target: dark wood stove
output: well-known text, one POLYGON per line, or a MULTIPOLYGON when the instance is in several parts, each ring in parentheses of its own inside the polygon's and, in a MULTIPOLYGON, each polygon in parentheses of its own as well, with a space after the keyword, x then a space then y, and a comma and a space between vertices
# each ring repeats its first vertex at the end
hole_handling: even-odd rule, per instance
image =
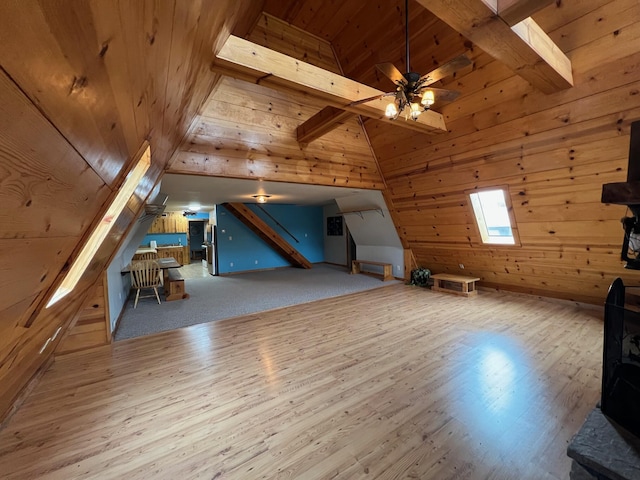
POLYGON ((617 278, 611 285, 606 299, 604 325, 603 371, 601 399, 601 412, 640 438, 640 287, 625 287, 621 279, 617 278))

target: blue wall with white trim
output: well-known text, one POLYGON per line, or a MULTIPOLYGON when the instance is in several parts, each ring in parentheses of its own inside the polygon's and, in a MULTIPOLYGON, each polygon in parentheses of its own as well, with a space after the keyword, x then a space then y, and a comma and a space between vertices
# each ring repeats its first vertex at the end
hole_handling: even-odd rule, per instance
MULTIPOLYGON (((222 206, 218 206, 217 215, 218 264, 220 274, 290 266, 290 263, 280 256, 239 220, 222 206)), ((324 248, 323 211, 322 207, 272 204, 266 205, 247 204, 246 206, 280 235, 312 263, 324 262, 324 248), (290 236, 282 227, 286 228, 296 240, 290 236), (279 222, 283 227, 278 225, 269 215, 279 222), (264 209, 270 215, 265 214, 260 207, 264 209)))

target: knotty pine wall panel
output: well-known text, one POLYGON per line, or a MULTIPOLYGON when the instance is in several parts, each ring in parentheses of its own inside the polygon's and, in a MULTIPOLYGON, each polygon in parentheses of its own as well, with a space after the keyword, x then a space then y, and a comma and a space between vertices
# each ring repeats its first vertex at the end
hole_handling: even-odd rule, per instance
POLYGON ((121 159, 127 158, 130 152, 123 134, 123 126, 119 123, 107 72, 100 54, 102 46, 93 27, 92 16, 89 2, 79 2, 74 7, 74 15, 69 15, 68 10, 53 2, 3 2, 0 6, 0 18, 5 19, 0 30, 0 53, 3 68, 28 96, 74 146, 101 178, 108 184, 115 180, 121 168, 121 159))
MULTIPOLYGON (((436 137, 411 135, 368 121, 366 125, 397 211, 401 227, 419 263, 437 272, 468 274, 482 278, 480 285, 599 304, 603 303, 609 283, 618 275, 631 284, 640 280, 640 273, 623 269, 619 256, 623 233, 620 221, 626 207, 599 203, 603 183, 626 180, 630 123, 640 118, 640 55, 628 43, 640 35, 640 4, 623 0, 615 2, 597 1, 545 9, 538 15, 541 24, 555 25, 550 34, 573 61, 575 87, 550 95, 540 94, 518 76, 510 75, 496 61, 483 61, 483 67, 450 82, 463 92, 459 99, 442 109, 450 133, 436 137), (522 246, 489 247, 481 245, 465 192, 477 188, 507 185, 522 246), (554 11, 561 10, 565 22, 555 23, 554 11), (490 85, 477 84, 479 78, 496 80, 490 85)), ((476 51, 478 60, 486 55, 476 51)))
POLYGON ((356 18, 362 10, 366 8, 368 2, 360 0, 347 2, 336 0, 312 0, 302 1, 264 0, 264 10, 272 15, 326 40, 332 43, 336 34, 343 29, 349 27, 348 22, 338 20, 356 18))
MULTIPOLYGON (((303 30, 293 27, 285 21, 263 12, 260 16, 250 35, 249 40, 275 51, 282 52, 287 52, 288 55, 332 72, 340 74, 340 69, 336 62, 336 58, 332 47, 330 43, 303 30)), ((331 10, 324 8, 325 13, 331 10)))
MULTIPOLYGON (((357 77, 359 81, 385 91, 393 91, 395 86, 393 82, 374 68, 376 63, 391 62, 402 72, 406 72, 404 33, 405 24, 404 11, 404 1, 378 2, 379 9, 367 7, 365 16, 354 18, 352 27, 342 31, 333 41, 337 55, 345 72, 348 77, 357 77), (386 12, 392 12, 390 17, 386 12)), ((419 5, 413 3, 410 7, 409 29, 410 33, 410 55, 411 71, 425 74, 457 56, 467 52, 471 59, 475 55, 469 48, 470 44, 460 35, 419 5)))
POLYGON ((39 355, 39 350, 59 327, 67 328, 91 286, 96 282, 143 208, 144 201, 161 176, 171 155, 184 137, 193 118, 219 78, 209 68, 214 52, 241 17, 251 17, 248 24, 254 24, 261 2, 223 0, 111 2, 80 0, 69 9, 56 2, 3 2, 0 6, 0 183, 0 196, 5 206, 0 233, 3 256, 2 294, 0 298, 0 420, 8 411, 21 390, 46 361, 62 334, 39 355), (74 291, 51 308, 43 308, 62 278, 123 181, 133 156, 146 139, 151 145, 152 165, 86 270, 74 291))
POLYGON ((328 163, 344 164, 348 162, 353 165, 370 168, 371 164, 371 155, 351 146, 347 142, 350 136, 349 131, 338 132, 329 139, 322 137, 313 142, 315 148, 311 150, 287 143, 277 141, 269 129, 260 129, 255 126, 251 131, 239 130, 239 125, 229 121, 216 120, 216 128, 205 122, 199 122, 192 136, 193 143, 183 145, 183 151, 241 159, 243 158, 256 159, 261 157, 270 158, 284 162, 295 159, 300 160, 319 161, 313 157, 313 152, 321 152, 328 163), (346 143, 337 142, 343 137, 346 143))
POLYGON ((80 307, 86 296, 86 292, 80 295, 73 295, 49 309, 39 310, 39 319, 28 327, 18 327, 13 329, 7 342, 3 343, 0 361, 0 407, 3 418, 8 412, 24 387, 48 358, 62 338, 64 327, 80 307), (38 353, 48 338, 52 337, 59 326, 63 327, 54 341, 49 343, 47 348, 42 355, 38 353))
POLYGON ((63 354, 107 344, 110 340, 109 323, 109 318, 107 313, 108 307, 108 301, 105 296, 106 290, 106 271, 100 277, 96 283, 90 290, 82 306, 75 316, 62 340, 58 345, 55 351, 56 354, 63 354))
MULTIPOLYGON (((605 297, 611 278, 611 270, 623 272, 622 262, 619 261, 619 245, 608 247, 564 247, 545 246, 522 248, 479 248, 466 245, 457 245, 452 250, 451 245, 430 243, 412 244, 413 253, 420 259, 420 264, 426 264, 436 272, 451 271, 465 275, 475 275, 481 273, 483 286, 538 295, 569 299, 576 301, 601 304, 603 300, 595 302, 595 298, 605 297), (451 263, 454 258, 465 266, 464 270, 459 270, 457 263, 453 269, 451 263)), ((626 279, 633 281, 633 276, 626 279)))
MULTIPOLYGON (((383 183, 375 160, 361 126, 355 117, 346 120, 333 131, 306 145, 298 144, 296 137, 296 128, 327 105, 311 103, 305 95, 287 94, 238 80, 225 78, 219 84, 203 108, 186 141, 170 164, 168 173, 193 174, 375 189, 383 189, 383 183)), ((298 59, 335 72, 341 71, 330 44, 324 40, 292 26, 267 14, 261 14, 248 38, 252 41, 298 59)))
POLYGON ((0 254, 5 274, 1 276, 0 319, 8 324, 25 325, 42 297, 53 282, 110 192, 98 175, 86 163, 6 75, 2 74, 0 80, 0 178, 2 185, 0 196, 3 206, 1 234, 2 249, 0 254), (24 307, 16 319, 13 306, 24 303, 24 307), (9 310, 13 313, 8 316, 3 313, 9 310))
MULTIPOLYGON (((637 80, 640 74, 640 56, 635 51, 625 59, 624 69, 612 61, 604 64, 595 63, 586 71, 574 71, 576 87, 551 95, 543 95, 536 92, 525 82, 517 77, 505 80, 484 91, 477 91, 473 87, 470 94, 466 95, 467 85, 476 83, 463 77, 456 86, 463 91, 464 96, 442 109, 451 134, 436 138, 425 136, 412 140, 402 132, 376 140, 376 152, 380 158, 391 159, 397 156, 397 162, 409 171, 414 163, 403 163, 407 156, 419 150, 421 158, 415 160, 418 164, 424 162, 424 152, 430 153, 426 161, 440 161, 447 155, 462 159, 475 154, 474 147, 479 148, 477 154, 495 153, 498 148, 508 149, 517 147, 522 138, 542 134, 538 137, 530 138, 523 147, 531 148, 538 141, 543 144, 549 141, 568 140, 577 129, 580 137, 586 129, 599 130, 618 114, 633 108, 634 103, 628 103, 627 99, 636 95, 639 86, 637 80), (558 136, 553 131, 560 126, 570 127, 563 132, 569 137, 558 136), (492 138, 499 134, 504 141, 490 149, 492 138), (605 114, 611 114, 610 118, 604 118, 605 114)), ((494 68, 503 70, 493 62, 487 66, 487 75, 494 68)))

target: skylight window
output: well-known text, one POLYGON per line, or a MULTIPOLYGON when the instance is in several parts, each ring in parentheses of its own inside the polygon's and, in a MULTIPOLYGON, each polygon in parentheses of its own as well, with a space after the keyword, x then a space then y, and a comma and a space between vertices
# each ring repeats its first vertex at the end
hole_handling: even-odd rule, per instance
POLYGON ((517 236, 514 228, 515 223, 510 212, 511 207, 506 188, 485 190, 469 193, 469 197, 472 205, 480 235, 483 243, 489 244, 514 245, 518 243, 517 236))
POLYGON ((107 236, 112 226, 117 219, 150 166, 150 148, 146 142, 138 155, 138 159, 119 190, 100 222, 96 227, 73 263, 64 279, 45 307, 48 308, 59 301, 73 290, 95 254, 107 236))

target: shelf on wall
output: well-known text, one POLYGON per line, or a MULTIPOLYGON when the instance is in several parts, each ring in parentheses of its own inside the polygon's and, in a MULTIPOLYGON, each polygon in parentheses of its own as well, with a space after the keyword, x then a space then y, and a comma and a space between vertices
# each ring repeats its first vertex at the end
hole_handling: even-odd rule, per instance
POLYGON ((338 215, 341 215, 356 214, 360 216, 363 220, 363 213, 368 212, 377 212, 383 217, 384 217, 384 213, 382 209, 378 207, 374 207, 372 208, 360 209, 356 210, 344 211, 337 212, 338 215))

